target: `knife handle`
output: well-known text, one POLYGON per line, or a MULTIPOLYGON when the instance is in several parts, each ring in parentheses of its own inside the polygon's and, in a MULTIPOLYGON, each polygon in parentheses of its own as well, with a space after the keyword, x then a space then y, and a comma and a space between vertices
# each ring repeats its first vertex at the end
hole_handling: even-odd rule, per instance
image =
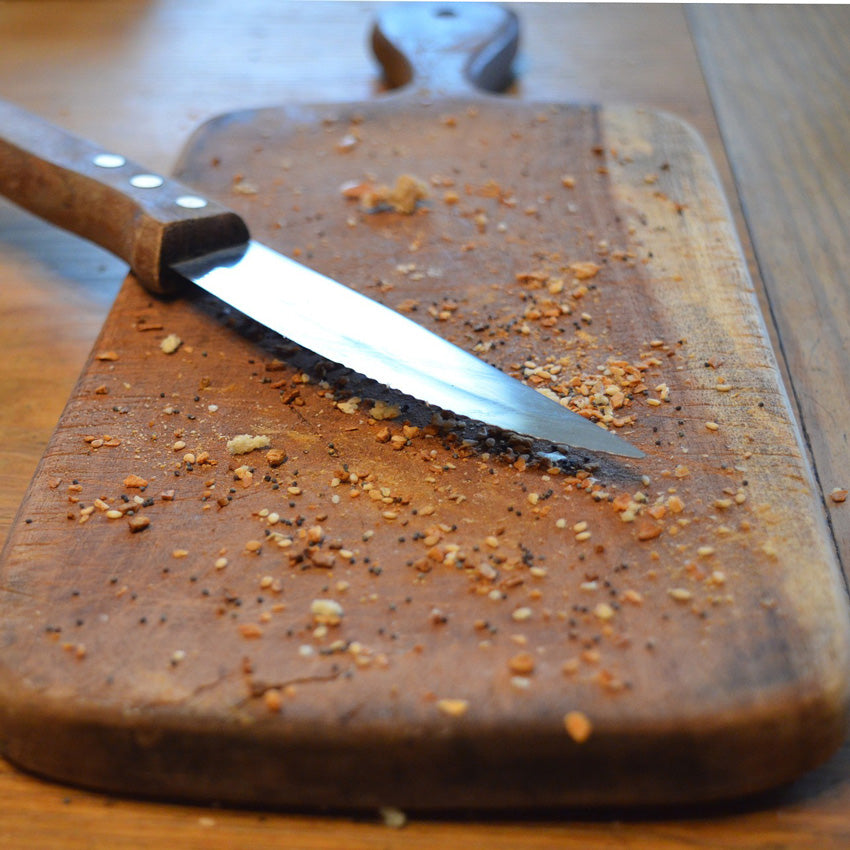
POLYGON ((61 129, 12 104, 0 100, 0 192, 10 200, 42 218, 103 247, 127 263, 135 275, 151 292, 173 293, 183 279, 169 268, 175 263, 248 243, 248 228, 237 214, 203 197, 178 182, 150 172, 140 166, 61 129))
POLYGON ((516 13, 493 3, 449 2, 406 2, 382 4, 372 31, 372 49, 382 68, 386 85, 391 89, 404 87, 429 96, 469 96, 482 91, 496 93, 505 91, 513 81, 512 63, 518 48, 519 26, 516 13))

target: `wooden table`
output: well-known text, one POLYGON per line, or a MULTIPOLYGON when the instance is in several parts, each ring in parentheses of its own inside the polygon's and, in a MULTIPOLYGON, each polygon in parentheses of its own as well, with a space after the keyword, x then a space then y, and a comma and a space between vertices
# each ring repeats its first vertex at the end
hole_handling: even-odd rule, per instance
MULTIPOLYGON (((847 338, 850 325, 850 146, 850 9, 843 7, 594 6, 517 3, 523 35, 515 97, 552 101, 635 102, 676 113, 693 124, 705 138, 721 172, 822 491, 844 571, 850 557, 850 507, 830 499, 831 490, 849 486, 845 458, 850 401, 847 338)), ((169 170, 191 130, 205 118, 230 109, 295 102, 362 100, 373 96, 381 83, 365 45, 376 3, 177 0, 170 2, 0 2, 0 95, 159 170, 169 170)), ((850 847, 850 746, 845 746, 830 762, 793 785, 757 799, 692 811, 592 813, 578 812, 417 819, 394 831, 377 817, 216 810, 118 799, 38 781, 0 762, 0 844, 14 848, 265 847, 629 847, 850 847)), ((119 262, 3 203, 0 207, 0 336, 4 354, 0 365, 0 543, 4 540, 26 487, 125 272, 119 262)))

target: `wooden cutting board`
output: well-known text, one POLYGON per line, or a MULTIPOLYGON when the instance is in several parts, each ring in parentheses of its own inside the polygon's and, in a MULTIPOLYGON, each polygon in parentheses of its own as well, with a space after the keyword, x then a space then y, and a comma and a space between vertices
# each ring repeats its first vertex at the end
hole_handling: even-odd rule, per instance
POLYGON ((0 744, 10 761, 47 777, 118 792, 251 805, 435 808, 670 803, 743 795, 788 781, 828 757, 844 737, 848 702, 848 624, 845 594, 819 500, 715 172, 699 139, 675 117, 631 108, 519 102, 464 89, 470 79, 494 89, 503 84, 516 41, 515 19, 494 7, 413 5, 404 14, 387 7, 378 23, 376 47, 391 83, 415 82, 368 103, 277 108, 224 115, 194 135, 178 176, 243 213, 255 237, 407 314, 635 443, 648 453, 641 461, 553 449, 441 413, 304 352, 197 292, 159 301, 128 276, 32 482, 0 562, 0 744), (407 212, 375 201, 404 174, 421 180, 428 195, 407 212), (233 454, 239 434, 261 439, 249 454, 233 454))

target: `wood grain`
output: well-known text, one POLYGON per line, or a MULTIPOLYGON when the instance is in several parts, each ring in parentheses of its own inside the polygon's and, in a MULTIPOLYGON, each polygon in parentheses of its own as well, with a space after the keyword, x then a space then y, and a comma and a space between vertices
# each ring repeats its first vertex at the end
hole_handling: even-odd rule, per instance
POLYGON ((755 8, 710 14, 696 7, 691 13, 727 147, 735 163, 735 177, 758 253, 771 315, 777 326, 795 400, 801 415, 840 552, 846 556, 850 542, 850 515, 828 497, 834 488, 844 489, 850 393, 847 346, 850 317, 850 258, 847 235, 850 225, 850 153, 844 141, 850 131, 845 84, 850 68, 850 9, 839 6, 816 12, 793 6, 769 15, 755 8), (805 45, 789 49, 788 32, 805 33, 805 45), (781 117, 782 132, 768 133, 762 129, 781 117), (763 96, 766 84, 771 96, 763 96))
MULTIPOLYGON (((321 4, 248 2, 239 5, 186 2, 166 4, 111 3, 108 16, 100 3, 66 2, 4 4, 0 13, 7 38, 0 59, 3 96, 166 172, 190 131, 208 115, 254 104, 367 99, 378 83, 363 47, 374 3, 321 4), (320 64, 311 60, 326 45, 320 64)), ((21 775, 4 763, 0 769, 0 832, 6 844, 25 848, 146 846, 227 847, 251 842, 259 846, 462 846, 474 841, 487 846, 580 847, 847 847, 850 753, 846 748, 828 764, 783 791, 737 806, 596 821, 564 810, 539 819, 412 821, 404 831, 390 831, 379 824, 307 815, 272 815, 153 805, 70 790, 21 775)), ((735 186, 726 177, 723 148, 690 37, 695 36, 715 100, 736 96, 740 68, 747 68, 752 87, 796 114, 825 78, 822 45, 842 31, 820 32, 826 11, 812 8, 805 21, 768 9, 746 42, 734 33, 753 21, 747 10, 715 8, 686 18, 679 6, 627 7, 523 3, 517 6, 524 21, 517 90, 522 98, 642 103, 686 117, 706 138, 732 200, 735 186), (795 64, 766 62, 777 51, 795 64), (759 27, 773 34, 761 41, 759 27)), ((6 355, 0 365, 0 430, 5 444, 0 459, 0 537, 4 535, 123 276, 121 264, 2 205, 2 286, 4 301, 0 329, 6 355)), ((748 157, 750 175, 763 146, 786 147, 788 171, 796 169, 795 149, 807 168, 831 169, 831 159, 812 161, 794 145, 774 111, 758 122, 720 110, 726 136, 739 132, 735 158, 748 157)), ((791 193, 786 210, 793 226, 780 238, 762 230, 760 254, 770 257, 796 235, 806 235, 807 199, 791 193)), ((807 234, 797 254, 817 248, 834 260, 844 242, 824 243, 807 234)), ((771 209, 751 193, 743 236, 771 209)), ((828 125, 846 114, 846 96, 839 85, 828 96, 842 107, 821 116, 828 125)), ((791 292, 806 275, 805 266, 790 256, 785 283, 791 292)), ((826 420, 821 431, 809 429, 813 443, 831 438, 834 428, 826 420)), ((790 320, 782 342, 801 340, 790 320)))

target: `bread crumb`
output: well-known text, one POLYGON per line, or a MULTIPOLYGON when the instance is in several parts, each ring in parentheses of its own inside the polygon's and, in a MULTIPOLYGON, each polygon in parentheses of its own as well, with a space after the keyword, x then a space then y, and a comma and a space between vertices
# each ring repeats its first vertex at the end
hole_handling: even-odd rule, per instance
POLYGON ((265 705, 268 711, 274 713, 279 713, 282 709, 283 701, 281 691, 276 688, 270 688, 265 691, 263 696, 265 705))
POLYGON ((286 461, 287 457, 286 453, 283 449, 277 448, 269 450, 266 455, 266 459, 270 467, 276 468, 282 465, 286 461))
POLYGON ((590 736, 593 730, 592 723, 582 711, 574 710, 567 713, 564 717, 564 725, 566 730, 569 735, 575 742, 580 744, 585 742, 590 736))
POLYGON ((373 187, 361 184, 345 184, 342 190, 345 197, 359 199, 362 207, 367 210, 376 211, 383 209, 390 209, 398 213, 409 215, 415 211, 418 203, 428 197, 427 185, 421 180, 410 174, 402 174, 396 180, 393 188, 383 185, 373 187))
POLYGON ((508 663, 509 668, 512 673, 522 676, 527 676, 533 672, 535 668, 535 660, 533 655, 527 651, 523 651, 513 656, 508 663))
POLYGON ((311 601, 310 611, 314 622, 319 625, 334 626, 339 625, 342 619, 344 611, 341 605, 335 600, 323 598, 318 598, 311 601))
POLYGON ((404 827, 407 821, 407 817, 403 811, 394 807, 388 806, 380 808, 379 813, 385 826, 396 829, 404 827))
POLYGON ((469 705, 468 701, 464 699, 452 698, 445 698, 437 701, 436 705, 439 711, 453 717, 458 717, 462 716, 468 711, 469 705))
POLYGON ((257 449, 270 446, 270 439, 265 435, 260 435, 254 436, 247 434, 241 434, 227 441, 226 447, 230 454, 236 455, 249 453, 257 449))
POLYGON ((137 515, 129 518, 129 528, 132 533, 137 533, 142 531, 149 527, 150 523, 150 519, 147 516, 137 515))
POLYGON ((361 399, 355 396, 348 399, 348 400, 336 403, 336 407, 342 412, 349 415, 352 415, 358 411, 359 405, 361 399))
POLYGON ((569 267, 576 279, 581 280, 591 279, 597 275, 601 268, 601 266, 589 261, 585 262, 578 262, 572 263, 569 267))
POLYGON ((252 623, 242 623, 238 628, 241 635, 247 639, 257 639, 263 636, 262 628, 258 624, 252 623))
POLYGON ((182 339, 176 334, 172 333, 165 337, 160 343, 161 350, 166 354, 174 354, 182 344, 182 339))
POLYGON ((233 193, 243 195, 257 195, 259 190, 257 185, 250 181, 243 180, 240 175, 237 179, 236 177, 232 186, 233 193))
POLYGON ((374 406, 369 411, 371 417, 376 420, 385 420, 397 418, 400 414, 400 410, 398 407, 379 400, 375 402, 374 406))

